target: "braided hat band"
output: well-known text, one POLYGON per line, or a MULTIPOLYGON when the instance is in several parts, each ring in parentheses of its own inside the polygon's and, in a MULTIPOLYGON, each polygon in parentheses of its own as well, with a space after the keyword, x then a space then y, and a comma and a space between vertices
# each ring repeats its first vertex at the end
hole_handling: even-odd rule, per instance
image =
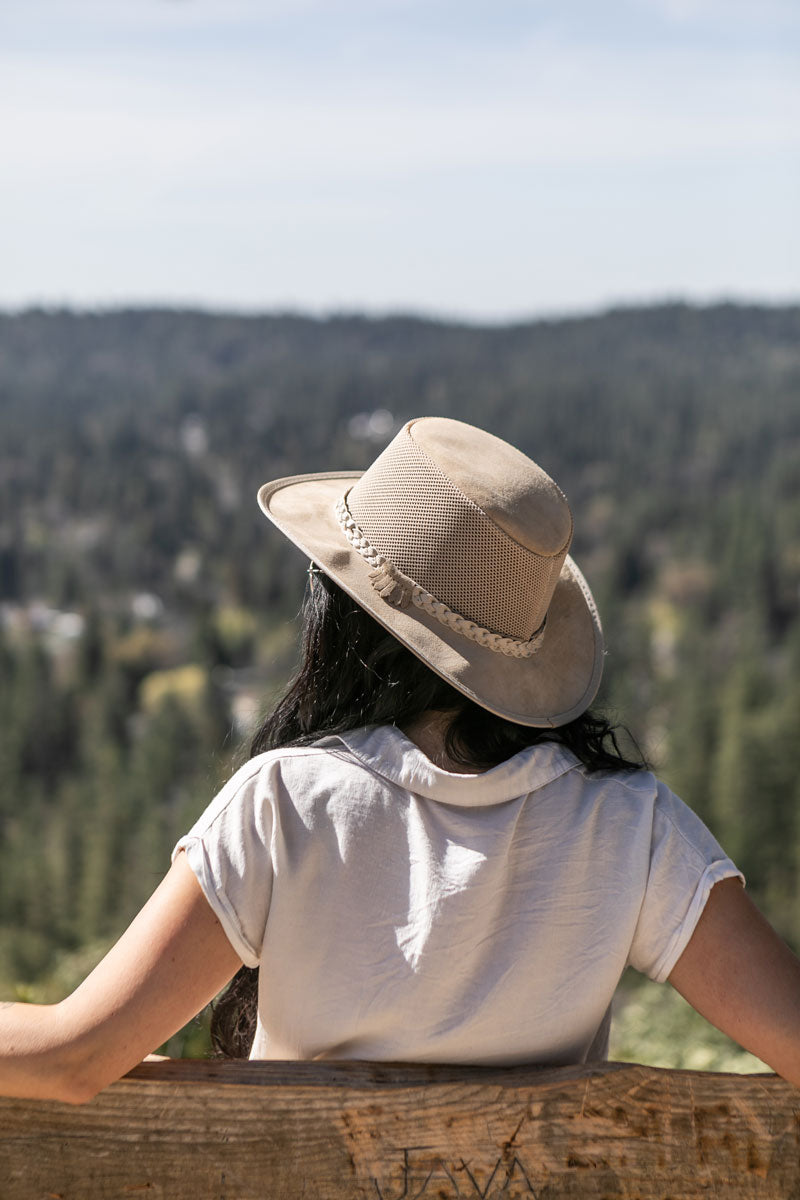
POLYGON ((546 617, 536 634, 527 641, 497 634, 456 613, 402 572, 375 548, 371 545, 350 514, 345 496, 337 502, 336 513, 338 521, 350 543, 373 568, 369 575, 373 587, 386 602, 405 609, 412 603, 432 615, 442 624, 474 642, 495 652, 518 658, 527 658, 536 653, 543 640, 546 622, 546 617))

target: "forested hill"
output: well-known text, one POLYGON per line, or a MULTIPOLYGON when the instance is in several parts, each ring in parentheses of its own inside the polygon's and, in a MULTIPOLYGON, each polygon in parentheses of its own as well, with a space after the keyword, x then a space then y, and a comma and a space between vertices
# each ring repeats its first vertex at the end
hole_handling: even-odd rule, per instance
POLYGON ((87 600, 87 584, 103 592, 146 587, 173 594, 175 556, 189 546, 204 557, 199 583, 206 599, 230 598, 259 607, 274 600, 284 584, 269 570, 278 540, 266 536, 252 499, 260 482, 283 473, 364 465, 404 419, 425 414, 454 416, 484 426, 522 447, 562 483, 577 513, 577 549, 610 552, 628 585, 649 566, 662 535, 703 539, 719 505, 744 497, 780 541, 795 481, 800 427, 800 310, 725 307, 703 310, 675 307, 614 312, 600 317, 497 328, 455 326, 405 318, 312 320, 299 317, 240 318, 164 311, 133 311, 94 315, 37 312, 0 318, 0 493, 3 599, 40 594, 57 603, 87 600), (392 414, 389 421, 362 419, 378 409, 392 414))
POLYGON ((240 317, 176 311, 33 312, 0 317, 0 975, 31 979, 49 963, 53 946, 73 947, 116 930, 161 874, 171 841, 202 808, 237 754, 256 699, 291 667, 291 614, 297 610, 304 563, 258 513, 254 493, 265 479, 296 472, 365 466, 407 417, 436 413, 475 422, 519 445, 559 480, 577 518, 574 552, 599 600, 610 646, 603 702, 617 706, 670 782, 710 821, 786 932, 800 932, 800 308, 669 306, 485 329, 409 318, 240 317))

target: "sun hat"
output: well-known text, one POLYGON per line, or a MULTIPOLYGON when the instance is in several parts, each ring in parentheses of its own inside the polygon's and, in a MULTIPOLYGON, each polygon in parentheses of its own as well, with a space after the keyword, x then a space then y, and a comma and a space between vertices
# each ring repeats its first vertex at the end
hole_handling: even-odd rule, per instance
POLYGON ((409 420, 367 470, 296 475, 264 484, 257 495, 264 514, 331 578, 402 643, 467 697, 504 718, 529 726, 558 726, 575 718, 589 706, 599 686, 603 659, 602 631, 594 600, 580 571, 568 554, 574 524, 567 499, 552 479, 526 455, 490 433, 453 419, 432 417, 409 420))

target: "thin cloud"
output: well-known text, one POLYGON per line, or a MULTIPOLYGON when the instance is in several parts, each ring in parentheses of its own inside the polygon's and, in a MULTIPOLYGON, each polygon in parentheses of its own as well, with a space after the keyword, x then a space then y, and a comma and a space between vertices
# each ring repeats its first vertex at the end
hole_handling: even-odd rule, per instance
MULTIPOLYGON (((549 296, 562 306, 648 292, 748 289, 787 291, 797 249, 796 207, 800 204, 800 74, 791 37, 772 47, 764 38, 655 37, 666 23, 711 22, 716 0, 681 6, 678 0, 621 0, 600 10, 587 4, 497 4, 376 0, 144 0, 138 5, 65 0, 17 0, 0 13, 0 103, 5 104, 3 267, 0 298, 40 295, 159 298, 181 296, 211 301, 388 304, 528 311, 549 296), (642 17, 622 37, 619 24, 634 11, 642 17)), ((740 34, 753 12, 742 0, 734 6, 740 34)))

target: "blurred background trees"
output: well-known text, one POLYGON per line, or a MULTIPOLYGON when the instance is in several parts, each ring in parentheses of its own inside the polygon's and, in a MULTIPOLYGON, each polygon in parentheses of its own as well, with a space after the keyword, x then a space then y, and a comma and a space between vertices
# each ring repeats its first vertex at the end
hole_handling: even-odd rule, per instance
POLYGON ((178 311, 36 312, 0 316, 0 983, 4 989, 59 988, 122 929, 165 872, 171 847, 246 753, 247 732, 290 673, 305 563, 259 514, 254 495, 263 480, 295 472, 364 467, 410 416, 438 414, 474 422, 517 444, 559 480, 577 517, 574 553, 595 591, 606 630, 609 657, 600 702, 627 723, 662 776, 700 813, 747 874, 751 891, 792 944, 800 940, 800 309, 723 306, 701 309, 675 305, 500 327, 473 327, 406 318, 237 317, 178 311))

